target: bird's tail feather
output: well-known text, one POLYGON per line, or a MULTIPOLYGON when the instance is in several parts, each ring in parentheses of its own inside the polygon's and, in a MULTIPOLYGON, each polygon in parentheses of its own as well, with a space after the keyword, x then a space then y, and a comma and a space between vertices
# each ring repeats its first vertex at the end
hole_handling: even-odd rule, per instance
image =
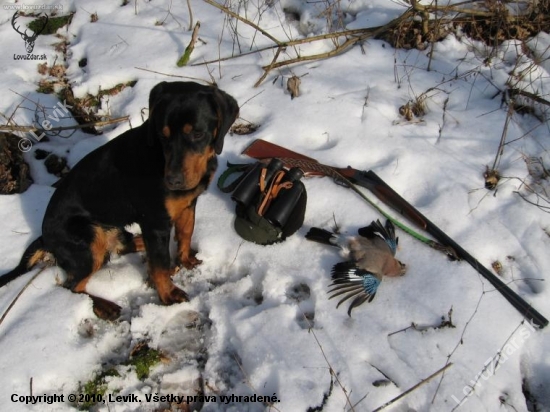
POLYGON ((305 234, 306 239, 316 242, 333 246, 340 247, 337 243, 337 236, 333 233, 324 229, 318 228, 313 226, 306 235, 305 234))

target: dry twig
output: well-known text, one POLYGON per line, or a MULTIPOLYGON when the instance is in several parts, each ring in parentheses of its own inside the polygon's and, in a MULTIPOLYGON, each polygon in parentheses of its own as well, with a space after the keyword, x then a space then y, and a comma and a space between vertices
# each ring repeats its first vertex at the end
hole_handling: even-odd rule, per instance
POLYGON ((203 0, 213 6, 219 9, 230 16, 235 18, 252 27, 274 42, 278 45, 282 45, 279 41, 257 25, 249 20, 246 19, 235 13, 228 8, 219 4, 212 0, 203 0))
POLYGON ((448 362, 447 364, 432 374, 428 377, 424 379, 417 384, 413 386, 396 397, 387 402, 379 407, 373 410, 373 412, 378 412, 384 409, 405 396, 417 389, 421 386, 428 382, 435 377, 440 374, 447 370, 447 369, 454 364, 448 362))
POLYGON ((35 126, 3 125, 0 125, 0 132, 4 131, 17 132, 51 132, 69 130, 80 129, 90 127, 101 127, 112 124, 123 122, 129 120, 129 116, 124 116, 122 117, 106 120, 68 126, 53 127, 47 130, 39 128, 35 126))
POLYGON ((330 375, 335 379, 339 386, 342 390, 346 399, 346 402, 349 406, 351 411, 354 411, 354 405, 352 405, 349 395, 342 383, 339 379, 338 375, 333 368, 320 342, 317 337, 312 324, 304 312, 302 314, 309 327, 309 331, 313 336, 320 350, 325 361, 329 368, 330 375))
POLYGON ((0 319, 0 325, 2 324, 7 315, 13 307, 17 301, 23 293, 38 276, 38 275, 44 271, 45 267, 42 267, 37 273, 33 275, 21 290, 16 296, 10 304, 0 319))
POLYGON ((382 26, 367 28, 341 31, 295 40, 282 42, 271 35, 254 23, 212 0, 203 0, 207 3, 221 10, 228 15, 237 19, 254 28, 276 44, 234 56, 222 58, 201 63, 199 64, 209 64, 231 59, 276 48, 277 50, 272 61, 269 65, 263 67, 264 73, 256 83, 255 87, 259 86, 263 81, 271 70, 290 65, 307 61, 323 59, 332 57, 342 53, 347 50, 352 46, 369 38, 375 38, 383 33, 396 26, 403 21, 414 16, 412 8, 407 9, 402 15, 382 26), (332 39, 335 46, 331 51, 307 56, 301 56, 281 61, 277 61, 282 51, 289 47, 328 39, 332 39), (346 39, 343 43, 337 42, 340 37, 345 37, 346 39))
POLYGON ((186 79, 203 82, 210 85, 215 85, 215 83, 207 81, 203 79, 187 76, 165 73, 148 69, 139 67, 135 67, 135 69, 141 70, 153 73, 158 74, 169 77, 181 78, 186 79))

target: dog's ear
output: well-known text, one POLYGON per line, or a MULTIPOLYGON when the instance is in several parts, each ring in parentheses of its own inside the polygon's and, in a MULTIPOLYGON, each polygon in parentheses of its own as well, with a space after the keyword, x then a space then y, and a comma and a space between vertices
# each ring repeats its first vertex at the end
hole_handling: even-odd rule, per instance
POLYGON ((151 111, 153 110, 155 105, 166 90, 167 82, 163 82, 159 83, 151 90, 149 98, 149 110, 151 111))
POLYGON ((239 107, 237 102, 233 97, 219 89, 214 87, 213 94, 216 105, 216 109, 218 120, 214 145, 215 151, 218 155, 222 152, 225 136, 238 116, 239 112, 239 107))
POLYGON ((149 97, 149 124, 148 131, 147 142, 149 146, 154 146, 154 140, 157 129, 157 125, 155 119, 156 114, 158 118, 159 107, 162 97, 166 91, 167 82, 161 82, 156 85, 151 91, 149 97))

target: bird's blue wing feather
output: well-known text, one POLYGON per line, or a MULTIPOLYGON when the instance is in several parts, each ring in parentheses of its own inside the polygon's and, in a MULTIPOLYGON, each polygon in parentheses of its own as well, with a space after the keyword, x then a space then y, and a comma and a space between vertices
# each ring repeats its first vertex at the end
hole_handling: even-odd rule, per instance
POLYGON ((372 274, 368 272, 360 270, 357 271, 364 272, 361 274, 357 274, 363 278, 363 287, 366 293, 370 295, 372 295, 376 294, 378 287, 381 283, 379 279, 372 274))
POLYGON ((384 239, 390 248, 392 252, 393 255, 395 255, 397 250, 398 240, 398 239, 395 234, 395 228, 392 222, 388 219, 385 224, 385 235, 383 235, 384 239))
POLYGON ((331 299, 337 296, 344 295, 338 303, 337 307, 342 303, 350 298, 355 297, 348 310, 348 315, 351 315, 351 310, 355 307, 359 306, 366 301, 370 302, 374 297, 381 282, 375 275, 363 269, 359 268, 352 262, 341 262, 335 265, 332 270, 332 277, 333 281, 331 285, 332 289, 329 291, 331 299))

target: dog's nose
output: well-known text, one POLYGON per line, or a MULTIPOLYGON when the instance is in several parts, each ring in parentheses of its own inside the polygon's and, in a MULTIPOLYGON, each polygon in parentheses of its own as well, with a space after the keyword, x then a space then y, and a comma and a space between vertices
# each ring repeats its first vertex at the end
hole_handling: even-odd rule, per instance
POLYGON ((179 190, 183 189, 184 185, 183 176, 179 174, 175 174, 173 175, 169 175, 165 177, 165 183, 167 187, 171 190, 179 190))

